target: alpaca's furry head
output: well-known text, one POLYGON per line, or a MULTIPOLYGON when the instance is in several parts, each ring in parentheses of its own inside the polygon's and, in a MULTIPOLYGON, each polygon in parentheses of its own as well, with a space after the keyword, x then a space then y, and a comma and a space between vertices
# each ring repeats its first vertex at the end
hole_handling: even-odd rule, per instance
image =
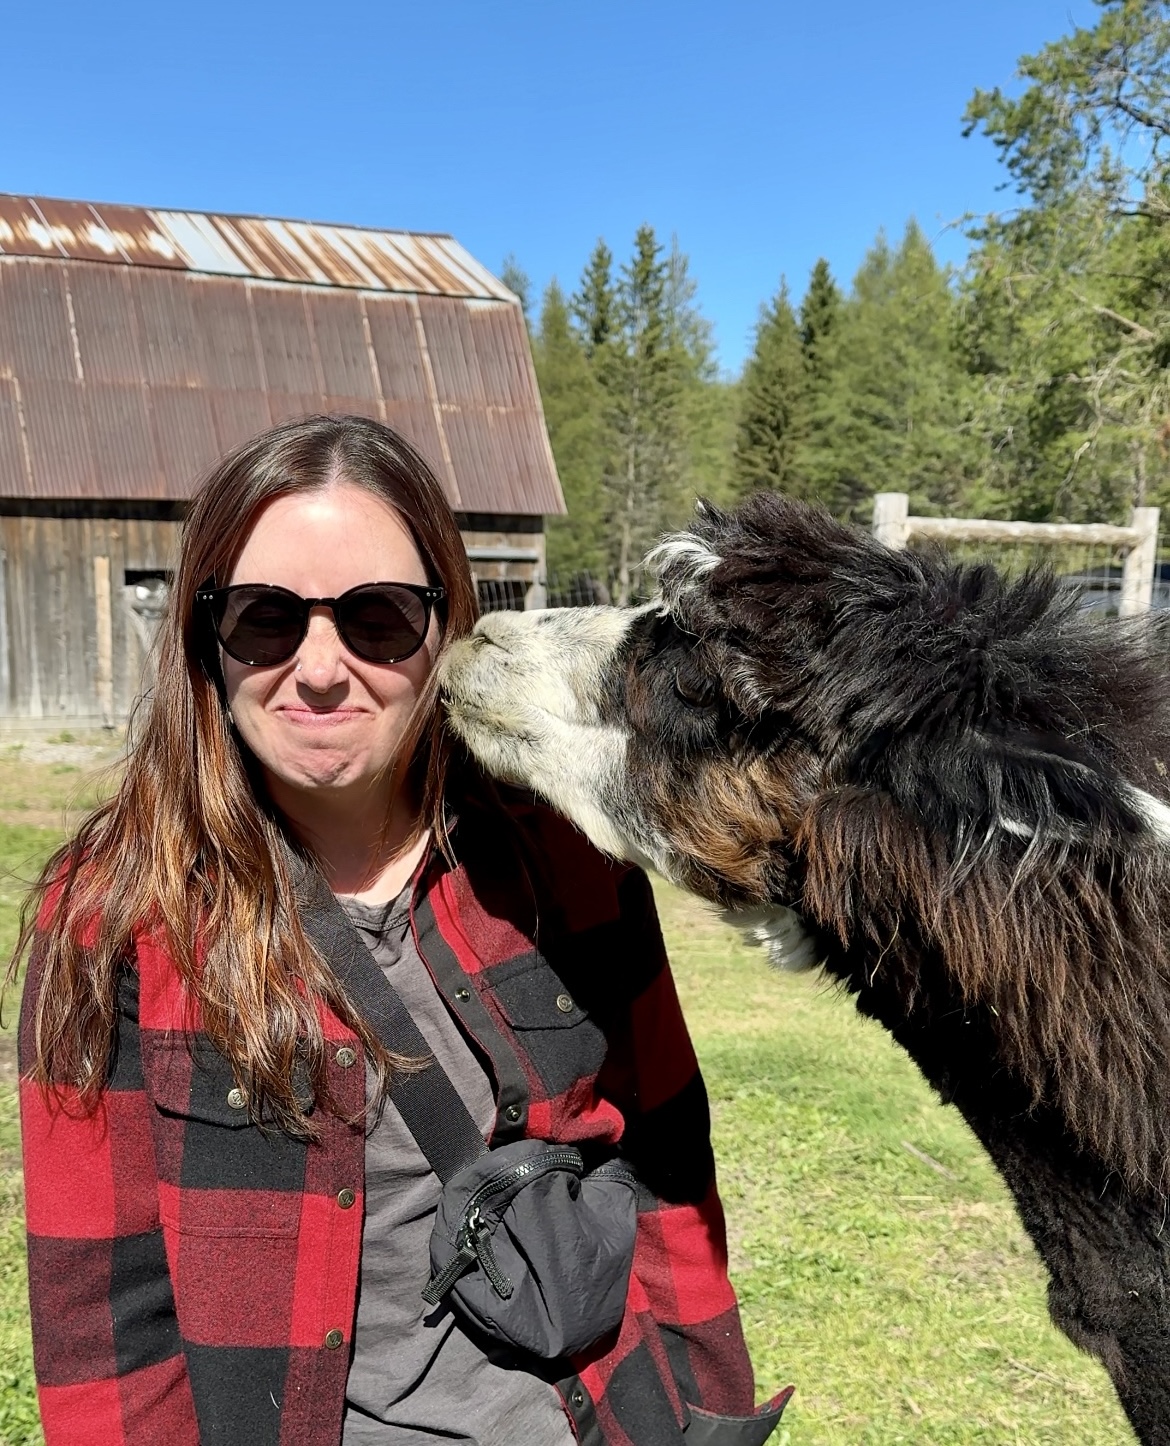
POLYGON ((1163 754, 1170 746, 1166 656, 1149 628, 1093 621, 1045 574, 1007 582, 991 568, 895 551, 807 506, 762 493, 729 514, 703 505, 689 531, 669 539, 653 554, 662 600, 641 610, 591 609, 489 617, 452 654, 444 680, 451 723, 490 770, 541 792, 607 850, 650 862, 694 891, 730 909, 792 908, 809 924, 835 972, 858 986, 858 958, 869 988, 891 991, 907 1015, 932 1008, 931 976, 945 980, 962 1007, 987 1013, 1001 1059, 1040 1098, 1058 1104, 1078 1136, 1133 1178, 1170 1185, 1170 964, 1161 934, 1170 869, 1170 821, 1163 754))

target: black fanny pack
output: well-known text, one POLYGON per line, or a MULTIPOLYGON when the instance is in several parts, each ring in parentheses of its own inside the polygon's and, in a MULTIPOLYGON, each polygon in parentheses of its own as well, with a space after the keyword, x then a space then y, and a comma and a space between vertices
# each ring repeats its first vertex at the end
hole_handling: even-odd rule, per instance
MULTIPOLYGON (((495 1339, 547 1360, 580 1352, 617 1327, 624 1313, 636 1233, 636 1178, 617 1158, 588 1169, 576 1146, 522 1139, 489 1151, 451 1080, 433 1058, 422 1070, 393 1074, 389 1095, 443 1186, 430 1244, 431 1279, 422 1296, 435 1307, 447 1298, 466 1321, 495 1339)), ((395 990, 319 874, 313 873, 302 881, 302 922, 307 935, 330 963, 352 1001, 390 1052, 412 1059, 429 1059, 431 1050, 395 990)))
POLYGON ((470 1322, 494 1337, 548 1360, 583 1350, 619 1325, 625 1308, 636 1230, 636 1182, 632 1173, 615 1161, 586 1172, 579 1150, 538 1140, 519 1140, 488 1152, 445 1181, 429 1246, 433 1277, 422 1293, 425 1301, 435 1305, 448 1296, 470 1322))

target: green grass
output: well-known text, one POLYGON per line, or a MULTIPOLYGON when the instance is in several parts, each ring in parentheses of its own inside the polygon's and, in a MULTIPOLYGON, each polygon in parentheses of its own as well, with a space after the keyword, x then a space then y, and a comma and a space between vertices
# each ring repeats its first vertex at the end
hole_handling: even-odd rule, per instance
MULTIPOLYGON (((32 1382, 32 1356, 28 1322, 27 1283, 22 1222, 15 1075, 15 1000, 6 999, 0 1023, 0 1446, 31 1446, 42 1441, 32 1382)), ((0 957, 6 962, 17 935, 21 896, 60 836, 55 830, 0 823, 0 957)))
MULTIPOLYGON (((32 1381, 32 1354, 28 1323, 27 1282, 21 1208, 19 1171, 10 1166, 0 1169, 0 1442, 7 1446, 31 1446, 42 1441, 32 1381)), ((15 1091, 7 1084, 0 1087, 0 1161, 18 1155, 15 1091)))
POLYGON ((732 1266, 761 1394, 795 1382, 798 1391, 785 1418, 792 1446, 968 1446, 1115 1446, 1133 1439, 1103 1368, 1076 1350, 1047 1320, 1044 1275, 1003 1186, 956 1111, 940 1105, 901 1051, 836 992, 811 975, 780 975, 694 901, 662 887, 657 891, 679 986, 711 1094, 721 1190, 729 1218, 732 1266))
MULTIPOLYGON (((810 976, 778 975, 697 902, 661 886, 658 899, 680 989, 710 1091, 722 1192, 728 1216, 732 1267, 762 1396, 793 1382, 798 1388, 776 1446, 969 1446, 1116 1446, 1132 1439, 1103 1370, 1050 1326, 1044 1305, 1044 1276, 1003 1187, 955 1110, 940 1106, 901 1052, 843 999, 810 976)), ((0 1035, 0 1446, 40 1443, 32 1386, 20 1206, 9 1006, 0 1035)), ((73 776, 66 796, 63 775, 12 756, 0 758, 0 947, 11 947, 21 887, 61 834, 10 820, 21 791, 39 814, 63 809, 98 786, 73 776)))

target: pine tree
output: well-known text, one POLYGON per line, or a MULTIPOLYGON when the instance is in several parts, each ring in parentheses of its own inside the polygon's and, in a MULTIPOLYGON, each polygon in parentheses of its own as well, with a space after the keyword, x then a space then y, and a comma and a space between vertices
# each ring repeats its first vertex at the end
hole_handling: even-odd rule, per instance
POLYGON ((591 359, 604 350, 611 340, 617 324, 616 315, 617 300, 612 272, 613 257, 604 240, 599 238, 582 277, 579 291, 573 295, 570 304, 571 314, 581 333, 587 356, 591 359))
POLYGON ((572 326, 568 303, 555 278, 544 293, 538 329, 533 339, 533 355, 549 437, 566 502, 567 516, 549 519, 547 538, 549 572, 563 575, 587 571, 603 579, 608 561, 605 543, 608 500, 604 483, 609 441, 605 420, 604 398, 580 335, 572 326))
POLYGON ((637 232, 630 261, 615 276, 613 255, 603 239, 598 241, 569 303, 555 285, 546 294, 533 350, 548 426, 569 512, 568 519, 549 524, 549 566, 562 572, 587 570, 616 577, 616 601, 626 602, 638 591, 641 556, 665 528, 681 524, 689 515, 697 492, 727 501, 727 464, 734 424, 735 389, 719 380, 710 325, 698 307, 696 286, 676 238, 666 254, 648 225, 637 232))
POLYGON ((939 267, 921 230, 911 221, 896 252, 881 234, 866 257, 822 350, 825 380, 812 405, 809 434, 798 461, 814 493, 840 515, 867 521, 873 492, 885 490, 909 491, 915 510, 931 512, 960 508, 972 485, 971 448, 964 426, 970 385, 956 343, 956 304, 947 271, 939 267))
POLYGON ((799 446, 806 430, 808 381, 800 331, 791 305, 786 282, 782 284, 771 305, 761 308, 752 353, 746 364, 741 384, 740 408, 733 463, 736 490, 740 496, 759 488, 801 493, 796 464, 799 446))
POLYGON ((710 322, 702 313, 697 302, 697 284, 690 273, 689 258, 680 248, 678 237, 674 234, 666 261, 664 300, 668 344, 674 352, 677 363, 688 381, 712 381, 717 374, 714 358, 713 330, 710 322))
POLYGON ((801 344, 812 388, 819 388, 826 378, 832 333, 839 318, 842 300, 840 292, 832 277, 827 261, 822 256, 814 265, 800 311, 800 330, 801 344))
POLYGON ((615 550, 617 603, 629 602, 637 563, 678 503, 683 460, 682 386, 677 347, 673 345, 667 293, 669 265, 651 227, 644 225, 635 234, 633 257, 622 267, 617 294, 615 345, 599 356, 598 378, 606 392, 619 451, 608 481, 614 495, 611 513, 615 550))
POLYGON ((701 496, 721 504, 733 501, 729 463, 734 444, 738 394, 736 386, 719 378, 712 324, 700 311, 697 284, 690 273, 689 259, 681 249, 677 236, 673 236, 667 261, 666 306, 668 335, 678 371, 680 384, 680 424, 683 441, 681 465, 673 495, 664 499, 663 526, 682 526, 691 516, 696 498, 701 496))
POLYGON ((514 253, 509 252, 501 264, 500 280, 519 298, 526 325, 531 329, 531 282, 529 276, 520 266, 514 253))

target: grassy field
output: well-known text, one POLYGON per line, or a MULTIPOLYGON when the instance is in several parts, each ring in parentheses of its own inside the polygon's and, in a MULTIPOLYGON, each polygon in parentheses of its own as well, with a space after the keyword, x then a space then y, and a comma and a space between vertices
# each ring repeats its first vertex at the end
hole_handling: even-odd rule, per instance
POLYGON ((1078 1352, 1047 1320, 1043 1272, 1003 1186, 956 1111, 940 1105, 904 1055, 845 999, 810 975, 778 975, 702 907, 671 889, 659 889, 660 905, 684 1004, 711 1093, 722 1193, 729 1216, 732 1266, 762 1393, 795 1382, 798 1391, 785 1417, 790 1446, 969 1446, 1118 1446, 1133 1439, 1101 1366, 1078 1352))
MULTIPOLYGON (((811 977, 778 975, 700 905, 666 886, 658 890, 665 931, 710 1091, 732 1257, 761 1396, 793 1381, 798 1388, 777 1446, 969 1446, 1118 1446, 1132 1439, 1102 1368, 1079 1353, 1047 1322, 1042 1272, 998 1179, 956 1113, 938 1105, 903 1055, 843 1000, 811 977)), ((84 749, 68 743, 0 751, 0 946, 10 946, 21 885, 59 836, 65 813, 97 796, 84 749)), ((25 1292, 9 1004, 0 1036, 0 1446, 27 1446, 40 1441, 32 1392, 25 1292)))
MULTIPOLYGON (((0 743, 0 958, 6 963, 16 938, 20 898, 69 824, 96 801, 108 785, 109 769, 116 755, 108 744, 77 740, 66 732, 49 742, 0 743)), ((14 1000, 6 999, 0 1017, 0 1446, 28 1446, 42 1441, 32 1386, 32 1360, 28 1329, 15 1080, 14 1000)))

